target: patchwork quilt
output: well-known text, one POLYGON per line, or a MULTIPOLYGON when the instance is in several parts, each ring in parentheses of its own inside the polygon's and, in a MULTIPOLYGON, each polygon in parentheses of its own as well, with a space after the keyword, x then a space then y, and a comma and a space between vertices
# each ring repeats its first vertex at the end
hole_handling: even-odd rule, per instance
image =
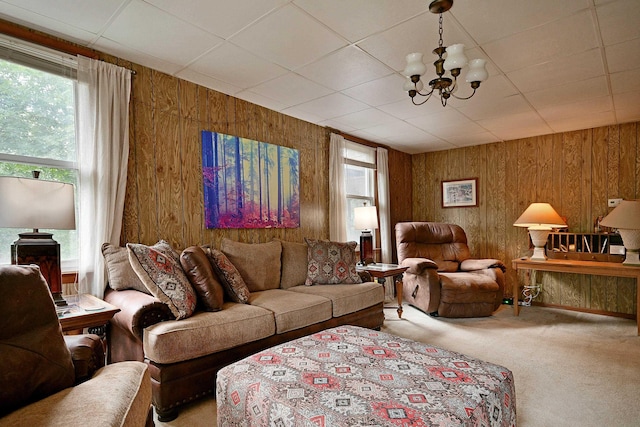
POLYGON ((360 327, 346 326, 329 329, 265 350, 219 370, 216 387, 218 426, 498 426, 516 426, 516 405, 514 379, 511 371, 503 367, 415 341, 360 327))

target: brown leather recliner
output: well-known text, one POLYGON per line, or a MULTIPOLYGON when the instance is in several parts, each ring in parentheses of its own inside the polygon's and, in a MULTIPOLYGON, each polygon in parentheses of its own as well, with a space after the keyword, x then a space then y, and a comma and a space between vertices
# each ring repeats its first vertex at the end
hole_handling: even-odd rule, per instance
POLYGON ((138 426, 153 425, 151 406, 151 384, 147 366, 139 362, 126 362, 104 366, 104 350, 102 342, 97 335, 63 336, 52 298, 47 285, 37 265, 23 266, 0 266, 0 305, 2 313, 0 317, 0 426, 87 426, 138 426))
POLYGON ((432 316, 453 317, 477 317, 490 316, 502 303, 505 284, 504 273, 506 269, 502 261, 495 259, 473 259, 467 245, 467 236, 459 225, 431 222, 402 222, 395 225, 398 260, 401 265, 410 267, 404 274, 403 285, 404 299, 410 304, 432 316))

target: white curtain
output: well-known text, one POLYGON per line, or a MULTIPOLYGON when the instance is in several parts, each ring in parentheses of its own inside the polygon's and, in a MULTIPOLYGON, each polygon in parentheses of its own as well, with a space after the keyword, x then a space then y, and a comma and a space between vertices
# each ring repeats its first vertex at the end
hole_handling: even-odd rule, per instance
POLYGON ((344 174, 344 163, 345 141, 341 135, 331 133, 330 138, 329 173, 329 191, 330 195, 329 212, 330 240, 334 241, 343 242, 347 240, 345 209, 346 200, 344 174))
POLYGON ((121 231, 126 185, 129 144, 129 103, 131 88, 131 72, 127 69, 100 61, 78 56, 78 65, 76 99, 76 130, 78 145, 79 182, 78 195, 79 265, 78 290, 82 293, 89 293, 102 298, 106 282, 101 246, 105 242, 119 244, 121 231))
POLYGON ((389 193, 388 151, 383 148, 377 148, 377 157, 376 161, 377 165, 378 206, 380 228, 381 246, 381 258, 383 263, 391 263, 392 258, 392 244, 391 233, 394 231, 391 229, 390 218, 389 193))

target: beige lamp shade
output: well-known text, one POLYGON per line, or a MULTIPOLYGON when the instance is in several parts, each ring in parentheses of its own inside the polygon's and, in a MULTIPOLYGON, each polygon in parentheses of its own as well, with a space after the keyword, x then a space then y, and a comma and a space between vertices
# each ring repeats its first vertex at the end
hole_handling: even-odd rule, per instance
POLYGON ((71 230, 76 228, 75 219, 74 186, 66 183, 36 179, 0 176, 0 227, 13 228, 71 230))
POLYGON ((623 264, 636 266, 640 265, 640 201, 623 200, 614 210, 601 221, 601 225, 618 229, 623 241, 626 250, 625 257, 623 264))
POLYGON ((375 206, 365 206, 354 208, 354 228, 357 230, 372 230, 378 228, 378 222, 377 211, 375 206))
POLYGON ((640 200, 623 200, 620 204, 603 219, 600 223, 602 225, 608 227, 620 229, 640 229, 640 200))
POLYGON ((531 203, 530 205, 513 224, 514 226, 525 227, 531 229, 544 229, 549 230, 555 228, 565 228, 567 227, 566 223, 559 215, 549 203, 531 203))

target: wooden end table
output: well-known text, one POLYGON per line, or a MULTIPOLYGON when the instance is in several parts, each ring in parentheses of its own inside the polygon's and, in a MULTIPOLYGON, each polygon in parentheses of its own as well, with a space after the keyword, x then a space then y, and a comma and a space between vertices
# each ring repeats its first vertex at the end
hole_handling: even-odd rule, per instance
POLYGON ((372 275, 376 279, 382 279, 383 286, 386 286, 386 277, 392 277, 394 281, 396 294, 398 305, 397 310, 399 319, 401 318, 403 310, 402 306, 403 296, 403 283, 402 281, 403 273, 409 268, 393 264, 376 263, 363 266, 359 265, 356 267, 358 271, 365 271, 372 275))
POLYGON ((67 308, 61 307, 64 311, 58 314, 63 333, 88 328, 104 326, 120 309, 90 294, 82 294, 80 295, 70 295, 64 297, 68 304, 67 308))

